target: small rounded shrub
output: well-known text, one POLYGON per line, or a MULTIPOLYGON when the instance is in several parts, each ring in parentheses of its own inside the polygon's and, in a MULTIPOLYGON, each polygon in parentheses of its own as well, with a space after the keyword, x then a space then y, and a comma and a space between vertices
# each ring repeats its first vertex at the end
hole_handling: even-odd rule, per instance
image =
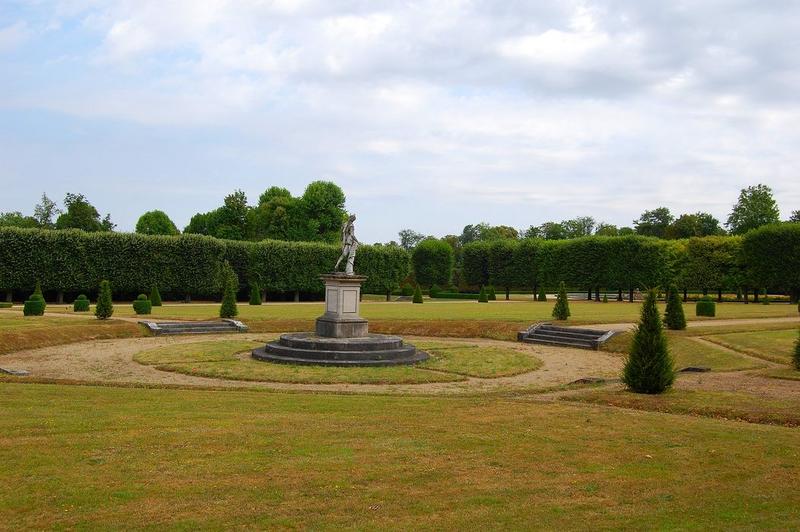
POLYGON ((413 295, 413 303, 418 304, 422 304, 423 302, 423 298, 421 290, 419 285, 417 285, 414 290, 413 295))
POLYGON ((45 308, 45 303, 43 299, 29 299, 24 302, 23 312, 24 316, 43 316, 45 308))
POLYGON ((705 296, 697 301, 696 306, 696 316, 703 316, 714 317, 716 313, 716 304, 710 296, 705 296))
POLYGON ((151 314, 152 308, 152 304, 145 294, 140 294, 137 298, 133 303, 133 308, 136 314, 139 315, 151 314))
POLYGON ((401 296, 408 297, 409 297, 413 296, 414 292, 414 290, 411 286, 407 284, 403 284, 401 287, 401 296))
POLYGON ((437 284, 433 284, 435 285, 432 285, 429 291, 429 294, 431 298, 437 298, 442 291, 442 290, 437 284))
POLYGON ((73 312, 84 312, 89 311, 90 307, 90 302, 86 295, 82 294, 81 293, 73 303, 73 312))

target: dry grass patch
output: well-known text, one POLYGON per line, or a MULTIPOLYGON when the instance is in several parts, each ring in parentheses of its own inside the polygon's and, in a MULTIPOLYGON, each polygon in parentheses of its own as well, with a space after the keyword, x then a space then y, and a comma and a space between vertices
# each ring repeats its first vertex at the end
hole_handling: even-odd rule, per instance
POLYGON ((797 458, 798 432, 782 427, 730 423, 726 421, 570 405, 469 398, 366 397, 183 390, 149 390, 63 386, 0 384, 0 483, 15 489, 0 490, 0 512, 8 529, 267 528, 328 529, 578 529, 590 524, 596 529, 790 529, 800 527, 800 469, 797 458))
POLYGON ((144 332, 138 325, 128 322, 111 320, 102 321, 87 317, 84 321, 73 318, 62 318, 46 316, 38 317, 24 317, 19 314, 0 315, 0 354, 10 353, 25 350, 97 339, 127 338, 143 336, 144 332))

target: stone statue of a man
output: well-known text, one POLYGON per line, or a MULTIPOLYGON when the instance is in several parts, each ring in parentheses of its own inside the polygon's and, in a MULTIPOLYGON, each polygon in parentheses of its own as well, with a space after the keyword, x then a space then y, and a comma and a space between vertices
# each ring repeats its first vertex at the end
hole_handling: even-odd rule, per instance
POLYGON ((360 243, 355 237, 354 228, 355 215, 350 215, 347 221, 343 226, 342 231, 342 253, 336 264, 334 270, 338 271, 340 265, 343 260, 346 260, 345 271, 345 275, 354 275, 354 261, 357 248, 360 243))

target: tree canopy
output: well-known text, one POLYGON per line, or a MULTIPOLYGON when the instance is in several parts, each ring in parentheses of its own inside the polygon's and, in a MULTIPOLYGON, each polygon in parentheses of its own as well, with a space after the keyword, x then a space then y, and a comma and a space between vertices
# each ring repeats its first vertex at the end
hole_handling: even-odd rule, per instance
POLYGON ((67 193, 64 200, 64 204, 66 211, 59 215, 55 223, 56 229, 81 229, 88 232, 104 232, 113 231, 115 224, 111 223, 110 213, 101 219, 100 215, 96 208, 90 204, 83 194, 67 193))
POLYGON ((779 212, 777 204, 773 197, 771 188, 761 183, 741 190, 738 200, 728 218, 727 224, 732 234, 739 235, 762 226, 779 222, 779 212))
POLYGON ((135 232, 140 234, 155 235, 176 235, 180 233, 175 225, 165 212, 158 210, 154 210, 144 213, 138 220, 136 226, 135 232))
POLYGON ((226 196, 222 206, 210 212, 194 214, 184 232, 202 234, 232 240, 262 240, 266 239, 296 241, 319 241, 333 243, 339 241, 341 226, 346 217, 344 193, 336 184, 324 181, 317 181, 308 185, 302 197, 294 197, 284 188, 272 186, 260 195, 258 206, 248 206, 246 194, 239 189, 226 196))

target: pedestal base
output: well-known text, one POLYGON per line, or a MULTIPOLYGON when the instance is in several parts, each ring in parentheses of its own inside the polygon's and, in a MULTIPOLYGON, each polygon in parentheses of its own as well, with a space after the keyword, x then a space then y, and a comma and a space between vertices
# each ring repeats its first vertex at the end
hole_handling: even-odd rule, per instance
POLYGON ((362 318, 354 319, 345 319, 321 317, 316 320, 316 335, 320 337, 337 338, 355 338, 368 336, 368 321, 362 318))
POLYGON ((268 343, 265 347, 254 350, 251 355, 258 360, 289 364, 335 366, 383 366, 416 364, 429 358, 428 354, 417 350, 413 345, 405 344, 401 338, 396 336, 373 334, 358 338, 330 338, 320 337, 310 333, 288 333, 281 335, 279 340, 268 343))

